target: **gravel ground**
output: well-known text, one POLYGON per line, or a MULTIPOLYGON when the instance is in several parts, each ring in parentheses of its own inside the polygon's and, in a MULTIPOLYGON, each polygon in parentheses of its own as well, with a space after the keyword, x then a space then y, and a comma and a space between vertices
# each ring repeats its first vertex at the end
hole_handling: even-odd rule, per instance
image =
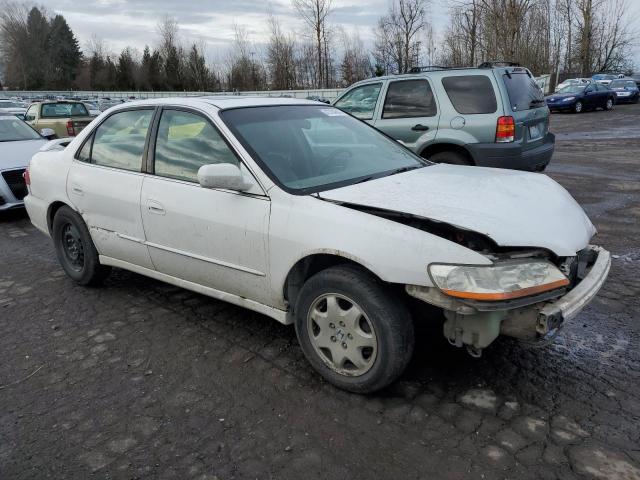
POLYGON ((575 195, 600 230, 596 241, 615 254, 609 280, 595 301, 567 327, 553 345, 533 350, 507 339, 497 341, 477 360, 448 345, 439 333, 422 332, 412 366, 396 385, 376 395, 360 396, 339 391, 322 381, 308 366, 297 345, 293 329, 245 310, 120 270, 100 289, 79 288, 64 276, 48 239, 32 227, 23 213, 0 216, 0 479, 157 479, 494 479, 640 479, 640 276, 640 108, 632 104, 607 112, 552 115, 552 130, 559 134, 556 152, 547 173, 575 195))

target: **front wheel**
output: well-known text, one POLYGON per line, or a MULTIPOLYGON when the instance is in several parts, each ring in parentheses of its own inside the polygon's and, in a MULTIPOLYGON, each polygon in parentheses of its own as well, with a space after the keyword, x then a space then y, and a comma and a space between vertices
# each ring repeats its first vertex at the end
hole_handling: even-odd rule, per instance
POLYGON ((609 98, 608 98, 605 105, 605 110, 607 110, 608 111, 613 109, 613 105, 614 105, 613 99, 609 98))
POLYGON ((581 113, 583 110, 583 106, 582 102, 578 101, 575 104, 573 109, 574 113, 581 113))
POLYGON ((55 250, 60 263, 67 275, 80 285, 98 285, 109 274, 110 268, 99 264, 99 257, 88 230, 81 216, 69 207, 63 206, 56 213, 53 221, 52 232, 55 250))
POLYGON ((355 266, 343 265, 323 270, 307 280, 300 292, 295 308, 297 336, 304 354, 313 367, 328 381, 339 388, 358 393, 370 393, 383 388, 396 380, 404 370, 412 356, 414 344, 414 333, 411 315, 401 298, 390 291, 388 286, 363 269, 355 266))

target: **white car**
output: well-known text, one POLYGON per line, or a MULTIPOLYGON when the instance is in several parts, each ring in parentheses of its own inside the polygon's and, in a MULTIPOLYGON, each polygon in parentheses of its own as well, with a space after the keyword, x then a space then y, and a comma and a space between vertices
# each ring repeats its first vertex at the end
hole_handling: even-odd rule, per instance
POLYGON ((46 139, 23 121, 11 114, 0 114, 0 211, 24 207, 23 199, 28 192, 23 178, 23 174, 32 156, 49 141, 46 139))
POLYGON ((568 86, 577 85, 587 85, 593 82, 593 80, 589 78, 572 78, 574 79, 569 79, 565 80, 557 85, 555 89, 555 92, 557 92, 561 89, 568 86))
POLYGON ((257 311, 286 324, 294 324, 301 347, 312 366, 334 385, 355 392, 372 392, 389 384, 401 374, 413 354, 415 322, 439 322, 444 314, 443 333, 450 342, 478 356, 500 333, 532 341, 547 339, 591 300, 606 279, 610 264, 609 252, 589 244, 596 231, 582 209, 562 187, 544 174, 430 163, 367 124, 331 106, 299 99, 227 97, 157 99, 133 102, 106 111, 73 139, 65 150, 35 154, 29 168, 30 184, 25 206, 34 225, 52 238, 61 266, 72 279, 82 285, 99 283, 112 267, 123 268, 257 311), (412 319, 410 302, 432 306, 430 315, 412 319))

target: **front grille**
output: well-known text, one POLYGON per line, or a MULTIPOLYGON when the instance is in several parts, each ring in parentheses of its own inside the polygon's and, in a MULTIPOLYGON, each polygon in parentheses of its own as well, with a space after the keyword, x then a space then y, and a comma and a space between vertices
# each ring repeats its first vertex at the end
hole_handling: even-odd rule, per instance
POLYGON ((10 190, 17 200, 23 200, 28 193, 28 192, 23 176, 25 169, 20 169, 16 170, 5 171, 1 173, 10 190))

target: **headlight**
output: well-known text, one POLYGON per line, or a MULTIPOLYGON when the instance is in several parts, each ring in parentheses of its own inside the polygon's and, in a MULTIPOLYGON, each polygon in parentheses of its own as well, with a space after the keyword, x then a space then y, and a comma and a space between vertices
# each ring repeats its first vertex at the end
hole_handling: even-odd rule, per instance
POLYGON ((511 262, 486 266, 477 266, 434 264, 429 265, 429 273, 435 285, 444 293, 453 297, 489 301, 513 299, 535 294, 563 287, 569 284, 569 280, 551 262, 542 261, 511 262))
POLYGON ((575 97, 567 97, 562 100, 565 101, 565 102, 575 100, 575 97))

